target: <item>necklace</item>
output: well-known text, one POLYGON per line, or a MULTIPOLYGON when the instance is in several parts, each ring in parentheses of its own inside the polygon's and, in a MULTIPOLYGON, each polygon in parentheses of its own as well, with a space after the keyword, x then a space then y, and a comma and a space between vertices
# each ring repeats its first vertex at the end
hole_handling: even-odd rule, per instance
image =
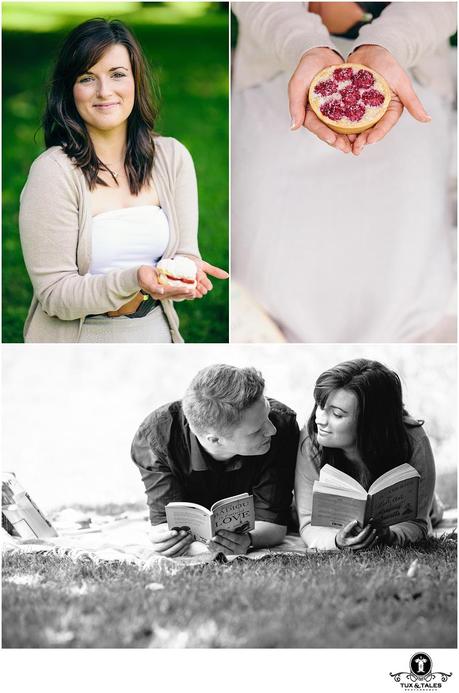
POLYGON ((105 164, 102 165, 104 166, 106 171, 111 174, 111 175, 115 180, 116 181, 120 174, 120 170, 116 171, 113 170, 105 164))

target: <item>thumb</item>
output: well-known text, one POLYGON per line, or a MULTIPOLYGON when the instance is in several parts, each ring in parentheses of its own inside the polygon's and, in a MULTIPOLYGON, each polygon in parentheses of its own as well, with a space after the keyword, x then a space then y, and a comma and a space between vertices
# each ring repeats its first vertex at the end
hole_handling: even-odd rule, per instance
POLYGON ((306 106, 308 95, 308 91, 309 85, 305 85, 304 82, 297 79, 292 79, 289 85, 288 93, 289 97, 289 109, 291 120, 291 130, 296 130, 303 124, 306 114, 306 106))
POLYGON ((421 122, 429 122, 432 120, 425 110, 422 104, 414 90, 408 77, 402 81, 397 93, 403 105, 415 119, 421 122))

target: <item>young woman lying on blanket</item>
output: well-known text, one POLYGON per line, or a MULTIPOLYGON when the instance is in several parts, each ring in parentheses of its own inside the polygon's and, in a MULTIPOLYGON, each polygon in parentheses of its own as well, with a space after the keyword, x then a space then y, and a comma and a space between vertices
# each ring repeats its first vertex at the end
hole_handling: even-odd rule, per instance
POLYGON ((308 548, 362 550, 381 544, 399 546, 421 540, 427 536, 441 511, 441 503, 434 497, 435 475, 434 460, 429 440, 423 428, 423 422, 412 418, 403 406, 401 382, 397 374, 376 361, 357 359, 339 364, 321 374, 317 380, 314 391, 315 404, 308 422, 301 434, 296 468, 295 495, 299 519, 299 529, 302 538, 308 548), (415 519, 383 527, 370 520, 362 526, 354 519, 340 528, 312 525, 313 486, 322 468, 327 464, 351 476, 367 491, 373 482, 383 474, 404 463, 410 464, 419 474, 418 511, 415 519))

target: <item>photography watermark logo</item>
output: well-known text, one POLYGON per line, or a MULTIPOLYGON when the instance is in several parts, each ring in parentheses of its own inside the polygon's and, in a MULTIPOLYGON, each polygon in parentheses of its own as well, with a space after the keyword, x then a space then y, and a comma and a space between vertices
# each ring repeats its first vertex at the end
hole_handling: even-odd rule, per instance
POLYGON ((421 652, 417 652, 410 658, 409 665, 410 672, 404 672, 390 673, 390 676, 400 685, 402 689, 425 690, 442 688, 442 684, 446 683, 453 674, 438 671, 434 673, 432 659, 427 653, 421 652))

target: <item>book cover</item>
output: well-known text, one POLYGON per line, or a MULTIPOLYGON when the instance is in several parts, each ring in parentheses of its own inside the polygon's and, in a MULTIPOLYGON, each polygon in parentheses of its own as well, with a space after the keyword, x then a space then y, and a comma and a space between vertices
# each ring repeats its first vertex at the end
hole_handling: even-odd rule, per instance
POLYGON ((231 531, 246 532, 254 528, 255 518, 253 496, 245 493, 220 500, 213 504, 210 510, 198 504, 185 502, 172 502, 166 505, 166 516, 169 529, 178 529, 187 528, 192 532, 194 539, 208 543, 218 530, 225 529, 231 531))

